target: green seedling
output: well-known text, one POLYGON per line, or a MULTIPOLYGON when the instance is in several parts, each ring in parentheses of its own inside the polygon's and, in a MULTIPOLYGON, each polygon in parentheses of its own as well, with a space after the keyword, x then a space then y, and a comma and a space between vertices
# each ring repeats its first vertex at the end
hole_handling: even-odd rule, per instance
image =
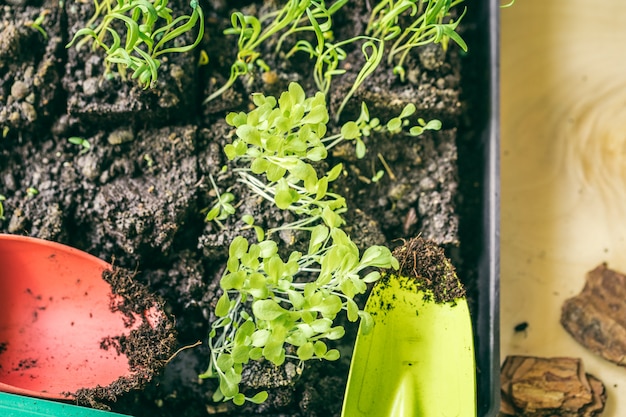
POLYGON ((143 159, 145 162, 147 167, 150 168, 155 164, 154 160, 151 156, 151 155, 147 153, 143 155, 143 159))
POLYGON ((42 26, 45 21, 45 17, 50 13, 50 10, 46 9, 44 9, 37 18, 33 21, 25 23, 25 25, 34 29, 41 33, 43 37, 47 40, 48 39, 48 35, 46 31, 42 26))
POLYGON ((359 36, 338 42, 334 42, 334 37, 332 29, 332 15, 342 8, 348 2, 343 0, 335 2, 328 10, 318 7, 307 10, 307 16, 311 25, 302 27, 300 31, 306 30, 315 34, 316 44, 312 44, 307 40, 303 38, 299 39, 285 57, 289 58, 298 52, 303 52, 309 55, 310 59, 315 58, 313 76, 318 89, 326 95, 329 91, 332 79, 334 76, 342 74, 347 70, 339 68, 339 64, 348 56, 344 48, 363 38, 359 36))
POLYGON ((68 138, 68 142, 72 143, 72 144, 80 146, 82 148, 79 154, 83 154, 89 151, 91 147, 91 146, 90 142, 86 139, 79 137, 73 136, 75 137, 72 137, 68 138))
MULTIPOLYGON (((386 54, 389 66, 398 61, 393 70, 403 81, 405 73, 403 64, 408 54, 413 48, 430 43, 440 43, 446 49, 450 39, 454 40, 464 51, 468 47, 455 30, 464 14, 454 22, 449 17, 451 8, 464 0, 404 0, 398 1, 386 0, 378 3, 372 12, 365 35, 334 43, 327 42, 323 44, 318 41, 318 48, 313 48, 305 41, 299 41, 294 48, 308 52, 311 57, 315 56, 314 79, 320 91, 327 93, 333 77, 344 73, 344 69, 339 69, 339 64, 347 55, 344 49, 348 46, 360 42, 364 61, 350 89, 344 97, 335 115, 337 122, 348 102, 367 78, 378 68, 386 54), (412 23, 403 27, 399 23, 407 16, 412 23), (386 46, 391 42, 391 47, 386 46)), ((318 39, 324 37, 320 28, 314 28, 318 39)))
POLYGON ((74 45, 78 48, 91 41, 92 49, 103 48, 106 54, 106 74, 110 74, 112 65, 116 65, 119 74, 125 77, 129 70, 132 79, 136 79, 144 88, 153 87, 158 77, 158 70, 163 55, 171 53, 183 53, 191 50, 199 44, 204 34, 204 16, 197 0, 190 1, 191 14, 174 18, 166 0, 94 0, 96 11, 85 27, 76 32, 68 47, 74 45), (187 45, 177 45, 181 36, 193 30, 198 25, 198 31, 195 41, 187 45), (116 21, 123 23, 127 30, 126 34, 120 34, 113 28, 116 21))
MULTIPOLYGON (((403 64, 408 54, 413 48, 431 43, 441 43, 445 50, 451 38, 464 50, 467 51, 467 45, 456 31, 458 25, 465 12, 455 22, 449 18, 451 8, 464 0, 406 0, 396 1, 388 0, 381 2, 373 9, 365 35, 334 43, 318 41, 318 48, 313 48, 305 41, 299 41, 294 48, 308 52, 311 57, 315 56, 314 79, 320 91, 327 93, 333 77, 344 73, 344 69, 339 69, 339 64, 347 55, 344 49, 350 45, 360 42, 364 61, 350 89, 344 97, 335 115, 337 122, 348 102, 367 78, 378 68, 386 54, 389 66, 398 61, 393 70, 403 81, 405 72, 403 64), (410 17, 411 24, 402 27, 400 23, 405 17, 410 17), (392 47, 386 47, 390 42, 392 47)), ((324 37, 322 29, 313 25, 318 40, 324 37)))
POLYGON ((220 96, 234 84, 241 76, 252 73, 256 66, 266 71, 270 70, 261 57, 259 50, 262 43, 273 37, 277 37, 275 53, 278 53, 284 40, 291 35, 296 36, 296 43, 286 55, 287 59, 299 51, 308 54, 311 59, 315 59, 313 74, 317 88, 324 94, 328 93, 333 78, 346 72, 339 64, 348 56, 345 50, 359 44, 365 60, 351 86, 344 97, 335 115, 337 122, 348 102, 367 78, 377 69, 386 55, 390 65, 397 61, 393 71, 404 79, 403 64, 408 54, 413 48, 430 43, 440 43, 445 50, 451 39, 466 51, 467 46, 456 30, 465 12, 456 20, 450 19, 450 10, 464 0, 405 0, 397 1, 387 0, 378 3, 372 11, 366 34, 335 42, 332 27, 332 16, 346 4, 348 0, 339 0, 326 8, 324 3, 310 0, 291 0, 278 10, 258 18, 236 11, 231 17, 232 27, 224 32, 239 36, 237 58, 231 66, 229 80, 207 98, 206 103, 220 96), (304 32, 314 35, 314 44, 305 37, 304 32), (401 26, 403 21, 410 21, 409 25, 401 26))
POLYGON ((224 228, 222 221, 227 219, 231 215, 235 213, 235 209, 231 203, 236 199, 233 194, 229 192, 221 193, 220 192, 214 180, 212 175, 208 175, 216 195, 216 201, 212 207, 208 211, 205 217, 206 222, 214 221, 218 224, 220 228, 224 228))
POLYGON ((4 214, 4 208, 3 201, 7 200, 5 196, 0 194, 0 220, 4 220, 5 219, 4 214))
POLYGON ((331 18, 334 13, 347 3, 347 0, 338 0, 327 8, 324 3, 310 0, 288 0, 282 8, 259 17, 244 14, 240 12, 236 12, 231 15, 231 28, 224 31, 225 34, 238 36, 237 46, 238 50, 236 61, 231 65, 229 78, 225 84, 209 96, 203 103, 207 103, 220 96, 227 90, 241 77, 252 72, 256 66, 267 72, 271 70, 261 58, 260 46, 270 38, 277 38, 277 42, 275 52, 278 53, 285 39, 291 35, 304 32, 314 32, 317 44, 314 48, 309 42, 301 39, 296 44, 291 54, 297 50, 307 50, 320 51, 324 49, 324 44, 331 35, 331 18), (320 23, 321 18, 325 21, 320 23))
POLYGON ((465 294, 452 266, 440 249, 417 237, 393 252, 400 265, 399 271, 383 271, 383 277, 377 282, 368 299, 365 310, 373 319, 373 327, 362 325, 355 344, 342 412, 342 417, 392 417, 451 416, 476 417, 476 388, 472 325, 465 294))
MULTIPOLYGON (((414 104, 410 103, 406 105, 398 116, 393 118, 388 121, 386 126, 388 131, 392 133, 399 133, 403 131, 403 129, 411 124, 408 118, 416 112, 416 108, 414 104)), ((442 126, 441 121, 434 119, 427 122, 422 118, 417 118, 417 125, 410 126, 409 133, 410 136, 419 136, 427 130, 440 130, 442 126)))
POLYGON ((380 64, 384 55, 384 41, 373 37, 367 37, 366 40, 361 47, 361 50, 365 59, 365 62, 358 73, 350 89, 344 98, 336 114, 335 119, 338 121, 345 106, 360 86, 362 85, 366 78, 372 74, 380 64))
POLYGON ((260 226, 255 224, 255 221, 253 216, 249 214, 247 214, 242 216, 242 220, 247 226, 241 229, 247 229, 252 228, 255 232, 258 241, 260 242, 264 240, 265 238, 265 230, 260 226))
MULTIPOLYGON (((235 170, 241 174, 241 180, 255 189, 259 195, 275 202, 282 209, 288 209, 292 203, 299 207, 292 210, 297 214, 310 214, 310 209, 321 206, 323 197, 331 197, 327 192, 328 184, 333 181, 340 172, 338 166, 329 171, 330 176, 319 177, 311 164, 326 158, 329 150, 341 142, 354 141, 356 156, 363 159, 366 151, 364 139, 377 132, 401 133, 403 128, 410 125, 408 118, 416 112, 414 104, 407 104, 398 117, 392 119, 384 126, 378 118, 371 118, 366 104, 362 102, 361 111, 358 120, 346 122, 337 134, 327 135, 326 127, 329 117, 324 94, 318 91, 315 96, 306 98, 303 88, 296 83, 291 83, 288 90, 281 95, 279 100, 259 94, 253 95, 253 102, 257 107, 248 113, 230 113, 226 118, 226 122, 235 128, 236 139, 223 149, 230 160, 238 159, 250 163, 249 170, 235 170), (265 175, 266 186, 250 180, 250 174, 265 175), (285 189, 285 184, 291 185, 301 180, 303 188, 297 192, 285 189), (294 199, 289 199, 290 192, 294 199)), ((427 123, 418 118, 418 122, 424 125, 410 127, 409 135, 417 136, 427 129, 438 130, 442 125, 437 119, 427 123)))
POLYGON ((246 401, 261 402, 268 398, 265 391, 249 396, 240 391, 243 368, 251 361, 264 359, 278 366, 290 360, 301 366, 308 360, 337 360, 340 352, 329 347, 328 342, 341 338, 346 330, 334 321, 343 310, 350 321, 362 320, 366 328, 372 317, 359 308, 353 297, 366 292, 367 284, 377 280, 381 275, 371 268, 397 268, 398 264, 386 247, 372 246, 361 252, 341 228, 345 222, 342 215, 347 210, 345 199, 340 195, 329 191, 329 185, 343 172, 341 163, 320 174, 311 164, 324 160, 328 154, 328 148, 343 140, 352 140, 362 133, 357 124, 346 132, 326 137, 326 124, 329 119, 324 94, 320 92, 308 98, 300 85, 293 83, 278 99, 260 94, 252 96, 256 108, 247 113, 230 113, 225 120, 235 128, 233 142, 225 147, 227 158, 238 161, 239 180, 251 191, 283 210, 291 211, 297 217, 293 222, 266 231, 248 214, 241 219, 256 231, 257 243, 251 243, 242 236, 235 237, 230 246, 227 266, 219 284, 223 292, 215 308, 216 320, 212 323, 209 338, 211 356, 209 368, 201 377, 216 377, 220 382, 213 400, 230 400, 239 405, 246 401), (299 232, 309 240, 302 250, 281 255, 277 242, 271 239, 280 231, 299 232))
POLYGON ((384 175, 384 171, 382 170, 378 170, 375 174, 371 179, 370 181, 374 183, 377 183, 384 175))
POLYGON ((403 133, 406 128, 409 127, 408 135, 413 136, 418 136, 422 134, 427 130, 440 130, 442 126, 441 122, 436 119, 426 122, 423 118, 418 118, 416 125, 411 123, 409 119, 416 111, 415 105, 411 103, 407 104, 401 111, 401 114, 389 120, 386 124, 382 124, 378 118, 371 118, 366 103, 362 102, 359 118, 355 121, 346 122, 342 127, 341 134, 329 147, 330 148, 342 140, 355 140, 356 144, 356 154, 358 158, 363 158, 366 150, 363 139, 368 137, 374 132, 381 132, 386 131, 392 134, 398 134, 403 133))
MULTIPOLYGON (((225 121, 233 127, 234 140, 223 148, 227 158, 237 162, 238 181, 250 191, 280 209, 291 212, 296 220, 265 231, 249 213, 241 217, 247 228, 254 228, 258 242, 252 243, 240 235, 231 242, 226 268, 220 282, 222 293, 215 308, 216 320, 212 323, 209 338, 211 357, 209 368, 201 377, 216 377, 219 381, 219 387, 214 396, 214 400, 231 400, 237 404, 264 401, 268 394, 262 391, 250 397, 239 391, 243 369, 248 362, 264 359, 278 366, 289 360, 301 366, 308 360, 337 360, 340 352, 329 348, 327 342, 341 338, 346 330, 333 323, 340 312, 345 311, 350 322, 360 319, 366 329, 372 322, 370 315, 359 308, 353 297, 365 292, 368 284, 376 281, 380 276, 374 267, 397 268, 398 263, 385 246, 371 246, 362 253, 342 229, 345 224, 343 215, 347 210, 345 197, 331 191, 332 184, 344 170, 340 163, 321 173, 317 164, 327 158, 329 149, 344 141, 354 141, 357 157, 363 158, 366 151, 364 139, 377 130, 400 134, 407 118, 415 112, 415 105, 407 106, 399 117, 399 127, 392 121, 394 132, 376 118, 371 118, 364 103, 359 119, 343 124, 339 133, 327 135, 329 116, 324 94, 320 92, 309 98, 299 84, 293 83, 277 98, 255 93, 252 98, 255 108, 248 112, 228 113, 225 121), (274 238, 279 232, 298 233, 309 241, 301 251, 281 252, 274 238)), ((234 213, 232 194, 220 193, 211 176, 211 181, 218 197, 206 220, 215 220, 234 213)))
POLYGON ((450 10, 465 0, 403 0, 397 1, 385 0, 378 3, 372 11, 366 33, 385 42, 391 43, 387 56, 388 64, 396 63, 396 68, 402 68, 407 55, 413 48, 431 43, 440 43, 445 50, 451 39, 467 52, 467 45, 456 31, 458 25, 465 14, 466 10, 455 21, 450 18, 450 10), (410 17, 410 24, 403 26, 402 22, 405 17, 410 17))
POLYGON ((201 50, 199 54, 198 62, 198 66, 204 66, 209 64, 209 58, 208 54, 205 50, 201 50))
POLYGON ((32 187, 28 187, 26 191, 26 192, 29 197, 33 197, 39 194, 39 192, 36 188, 32 187))

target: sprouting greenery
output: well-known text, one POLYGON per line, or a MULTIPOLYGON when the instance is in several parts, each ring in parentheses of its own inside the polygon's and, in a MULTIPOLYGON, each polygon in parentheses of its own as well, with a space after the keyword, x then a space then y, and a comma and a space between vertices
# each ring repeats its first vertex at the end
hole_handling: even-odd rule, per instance
POLYGON ((46 9, 44 9, 34 21, 29 22, 25 23, 25 25, 34 29, 41 33, 46 40, 48 39, 48 35, 46 31, 42 26, 45 21, 45 17, 50 13, 50 10, 46 9))
POLYGON ((111 65, 116 65, 118 71, 123 77, 130 70, 131 78, 135 79, 145 88, 152 87, 158 77, 158 70, 163 55, 171 53, 183 53, 191 50, 201 42, 204 32, 204 16, 197 0, 191 0, 192 13, 174 18, 166 0, 94 0, 95 12, 84 28, 78 30, 67 47, 74 45, 79 48, 90 41, 93 49, 102 48, 106 53, 106 73, 111 73, 111 65), (198 32, 194 42, 186 45, 177 45, 181 36, 194 29, 198 25, 198 32), (121 35, 114 29, 116 20, 124 24, 127 32, 121 35))
POLYGON ((455 20, 450 17, 452 9, 464 0, 382 0, 373 8, 365 33, 349 39, 335 41, 332 24, 332 16, 346 4, 346 0, 337 0, 327 9, 325 3, 309 0, 290 0, 282 8, 259 18, 236 12, 231 16, 232 27, 224 33, 239 35, 237 60, 232 64, 228 81, 206 99, 206 103, 221 95, 243 75, 251 73, 256 65, 269 72, 269 67, 261 58, 259 50, 261 44, 273 36, 277 36, 276 53, 280 50, 284 40, 291 35, 296 35, 296 42, 285 57, 290 57, 299 52, 307 53, 314 62, 313 76, 318 89, 327 95, 333 78, 346 72, 339 64, 346 59, 348 46, 359 45, 365 59, 334 117, 338 120, 345 106, 365 80, 378 68, 386 55, 388 64, 394 66, 394 72, 404 78, 404 62, 412 48, 431 43, 440 43, 445 50, 451 39, 464 50, 468 48, 456 29, 466 11, 455 20), (313 44, 303 36, 304 32, 314 34, 313 44), (264 21, 270 22, 263 28, 264 21))
POLYGON ((82 148, 79 154, 83 154, 89 151, 91 147, 90 143, 87 139, 80 137, 73 136, 73 137, 68 138, 68 142, 72 143, 72 144, 80 146, 82 148))
POLYGON ((306 41, 300 39, 296 45, 296 49, 306 43, 306 48, 312 48, 316 50, 323 50, 326 39, 332 37, 331 24, 332 15, 338 11, 348 0, 337 0, 330 7, 326 7, 324 1, 300 0, 288 0, 283 7, 258 18, 251 15, 246 15, 241 12, 234 12, 231 16, 231 28, 225 30, 225 34, 238 36, 237 46, 238 50, 237 57, 231 66, 229 78, 225 84, 205 99, 205 104, 220 96, 233 85, 239 77, 251 73, 255 66, 267 71, 271 70, 262 59, 259 49, 261 45, 271 37, 279 36, 276 48, 277 53, 287 36, 303 32, 312 32, 316 34, 317 46, 313 47, 306 41), (325 21, 320 23, 321 18, 325 21))
POLYGON ((39 194, 39 190, 34 187, 28 187, 26 190, 26 192, 29 197, 33 197, 39 194))
POLYGON ((456 31, 458 25, 465 14, 466 10, 455 20, 450 17, 452 9, 465 0, 384 0, 379 2, 372 11, 366 32, 369 35, 391 44, 387 56, 388 63, 402 67, 410 50, 416 47, 432 43, 440 43, 445 50, 451 39, 467 52, 467 45, 456 31), (401 24, 406 17, 411 24, 405 25, 401 24))
POLYGON ((366 31, 366 35, 354 39, 365 39, 362 50, 365 62, 358 73, 349 91, 344 97, 336 115, 337 121, 345 106, 366 78, 372 74, 380 64, 386 53, 388 65, 394 65, 394 71, 403 81, 405 72, 403 65, 406 58, 411 49, 431 43, 440 43, 445 50, 451 38, 464 50, 467 51, 467 45, 456 31, 456 29, 466 11, 455 21, 450 18, 450 9, 465 0, 382 0, 372 10, 366 31), (412 22, 408 25, 402 25, 403 19, 412 22))
POLYGON ((0 194, 0 220, 4 220, 5 219, 4 214, 4 208, 3 201, 7 200, 6 199, 6 197, 4 195, 0 194))
MULTIPOLYGON (((260 94, 253 94, 254 109, 248 112, 229 113, 225 121, 234 128, 234 140, 223 148, 228 159, 238 161, 237 173, 240 181, 253 193, 268 201, 279 209, 292 212, 297 220, 266 231, 256 223, 253 215, 245 214, 241 219, 256 232, 257 242, 251 243, 242 236, 236 237, 230 245, 227 266, 219 283, 223 292, 217 303, 209 339, 211 355, 209 368, 202 376, 219 378, 219 386, 213 400, 231 400, 239 405, 246 401, 261 402, 267 398, 266 391, 247 398, 239 389, 243 368, 249 361, 263 358, 278 366, 290 358, 302 366, 305 361, 313 359, 337 360, 340 352, 327 346, 327 341, 341 338, 345 332, 344 327, 333 324, 340 311, 345 311, 350 321, 363 320, 365 330, 373 324, 370 316, 358 308, 354 297, 365 292, 368 283, 376 281, 381 274, 372 268, 397 268, 398 264, 387 247, 371 246, 362 253, 342 229, 345 224, 343 216, 347 209, 344 197, 329 190, 331 185, 343 172, 341 163, 319 174, 314 165, 327 158, 329 149, 343 141, 355 141, 358 157, 365 155, 365 145, 362 139, 373 131, 392 128, 398 134, 416 109, 414 105, 407 106, 399 117, 383 125, 377 118, 370 118, 365 104, 358 120, 345 123, 338 134, 327 135, 328 112, 324 95, 321 91, 308 98, 299 84, 291 83, 278 99, 260 94), (297 251, 281 256, 274 236, 281 231, 299 232, 307 236, 308 244, 303 252, 297 251)), ((216 216, 223 211, 224 193, 213 208, 216 216)), ((424 123, 423 129, 437 128, 436 123, 424 123)))
POLYGON ((233 194, 229 192, 220 193, 218 188, 212 175, 208 175, 216 195, 216 200, 213 206, 208 211, 205 217, 205 221, 215 221, 221 228, 225 228, 221 222, 231 215, 235 213, 235 209, 231 203, 233 202, 235 198, 233 194))

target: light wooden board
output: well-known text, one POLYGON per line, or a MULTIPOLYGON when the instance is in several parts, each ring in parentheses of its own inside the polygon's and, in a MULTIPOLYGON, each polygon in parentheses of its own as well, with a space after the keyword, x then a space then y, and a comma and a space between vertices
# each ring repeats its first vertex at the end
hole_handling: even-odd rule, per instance
POLYGON ((604 417, 626 416, 626 368, 620 368, 590 353, 571 338, 558 323, 562 302, 582 290, 585 273, 605 261, 611 267, 626 273, 626 2, 622 0, 601 0, 594 2, 579 0, 518 0, 512 8, 502 10, 501 65, 502 157, 501 208, 501 339, 502 359, 509 354, 582 357, 588 371, 605 382, 609 397, 604 417), (515 332, 513 327, 522 322, 529 322, 526 332, 515 332))

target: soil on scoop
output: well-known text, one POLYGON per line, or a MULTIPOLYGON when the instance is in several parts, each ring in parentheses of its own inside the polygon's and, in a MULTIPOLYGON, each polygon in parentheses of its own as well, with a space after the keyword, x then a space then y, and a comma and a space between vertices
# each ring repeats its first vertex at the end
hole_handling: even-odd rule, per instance
POLYGON ((114 266, 111 271, 105 270, 102 278, 111 285, 112 295, 110 307, 113 312, 120 311, 125 317, 125 326, 129 328, 136 326, 128 335, 111 335, 102 340, 100 345, 103 350, 115 349, 117 353, 127 357, 131 373, 130 375, 121 377, 106 387, 99 386, 81 389, 71 394, 76 400, 77 404, 89 406, 100 409, 110 410, 119 396, 133 390, 142 388, 158 374, 173 355, 176 342, 175 324, 164 312, 164 302, 149 291, 144 285, 138 284, 134 278, 135 272, 114 266), (142 321, 138 326, 136 322, 138 318, 142 321))
POLYGON ((395 249, 393 254, 399 263, 398 271, 389 271, 405 277, 411 277, 417 289, 426 292, 426 297, 431 297, 434 302, 438 304, 454 301, 465 297, 465 289, 461 286, 453 265, 440 247, 418 236, 406 242, 402 246, 395 249))
MULTIPOLYGON (((221 147, 230 140, 231 129, 223 120, 227 111, 247 110, 251 91, 277 95, 292 81, 300 82, 310 95, 314 90, 309 59, 301 54, 287 60, 282 53, 266 58, 274 72, 243 77, 221 98, 202 106, 202 99, 225 83, 236 48, 237 37, 224 37, 222 31, 230 25, 231 7, 259 8, 275 5, 274 1, 203 2, 207 23, 204 43, 194 54, 174 55, 159 69, 166 89, 143 91, 132 80, 103 76, 101 52, 61 48, 90 13, 87 3, 66 0, 55 20, 44 21, 44 27, 57 43, 45 42, 38 31, 15 24, 36 17, 46 6, 14 1, 3 5, 0 27, 13 27, 25 40, 2 49, 4 36, 0 36, 0 126, 10 132, 0 142, 0 194, 6 197, 0 231, 50 239, 82 249, 137 273, 126 275, 120 292, 134 296, 134 284, 142 284, 165 301, 164 309, 176 318, 176 340, 169 328, 151 341, 163 340, 163 353, 136 351, 162 366, 168 359, 165 350, 205 342, 200 346, 180 352, 140 390, 124 391, 149 378, 100 390, 79 392, 79 403, 109 405, 113 411, 137 416, 190 417, 212 415, 339 416, 356 327, 343 318, 348 335, 334 346, 343 353, 334 364, 314 361, 300 373, 294 368, 277 369, 261 361, 247 371, 243 383, 253 391, 268 388, 271 397, 265 404, 240 407, 211 401, 217 381, 198 379, 209 363, 206 341, 230 241, 239 233, 252 235, 234 215, 220 225, 203 222, 206 211, 216 200, 209 176, 213 177, 220 188, 237 195, 237 212, 252 214, 261 226, 272 227, 291 218, 246 193, 230 170, 222 171, 227 162, 221 147), (26 65, 49 82, 37 84, 35 76, 23 78, 27 88, 9 83, 22 77, 26 65), (210 58, 209 66, 197 67, 199 50, 205 50, 210 58), (74 135, 90 142, 89 150, 67 141, 74 135), (23 101, 45 112, 34 120, 23 101), (28 54, 11 49, 35 41, 39 48, 23 48, 28 54), (54 47, 56 60, 44 65, 54 47), (3 121, 2 111, 17 115, 3 121), (2 66, 4 56, 11 57, 11 64, 2 66)), ((360 100, 366 100, 371 113, 385 122, 411 101, 419 108, 416 117, 441 119, 444 129, 415 138, 374 134, 367 139, 367 157, 357 161, 350 146, 334 148, 328 164, 344 163, 346 175, 334 183, 335 190, 346 197, 349 210, 346 230, 361 249, 372 244, 401 245, 400 239, 420 235, 445 247, 464 277, 472 276, 471 262, 463 263, 457 247, 477 246, 475 233, 468 233, 466 242, 460 234, 464 214, 470 213, 466 223, 478 224, 475 208, 478 177, 479 173, 459 180, 458 161, 462 157, 482 173, 481 165, 475 162, 476 146, 463 146, 469 154, 459 156, 459 126, 466 126, 461 73, 462 57, 452 44, 446 53, 430 47, 416 49, 407 60, 412 65, 404 82, 395 77, 387 64, 370 77, 341 116, 343 121, 357 119, 360 100), (380 169, 386 173, 377 183, 371 180, 380 169)), ((337 37, 362 30, 369 1, 357 0, 335 17, 342 25, 337 37)), ((363 57, 355 47, 345 64, 346 76, 334 84, 327 102, 336 110, 363 57)), ((138 333, 124 340, 112 339, 113 344, 133 352, 144 336, 138 333)), ((298 236, 280 235, 284 251, 298 246, 298 236)), ((189 13, 187 2, 173 2, 173 15, 189 13)), ((340 125, 330 122, 328 132, 338 132, 340 125)))

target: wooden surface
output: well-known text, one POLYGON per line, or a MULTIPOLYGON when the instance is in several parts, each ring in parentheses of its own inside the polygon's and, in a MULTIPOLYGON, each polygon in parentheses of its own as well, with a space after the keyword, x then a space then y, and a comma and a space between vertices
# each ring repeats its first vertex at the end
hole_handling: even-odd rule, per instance
POLYGON ((501 10, 502 143, 501 210, 501 352, 503 360, 507 355, 583 358, 586 370, 605 382, 608 396, 604 417, 626 417, 626 370, 591 352, 576 341, 560 324, 561 308, 566 300, 580 293, 584 286, 586 273, 605 261, 614 270, 626 272, 626 3, 622 0, 600 0, 592 3, 582 0, 517 0, 513 7, 501 10))

